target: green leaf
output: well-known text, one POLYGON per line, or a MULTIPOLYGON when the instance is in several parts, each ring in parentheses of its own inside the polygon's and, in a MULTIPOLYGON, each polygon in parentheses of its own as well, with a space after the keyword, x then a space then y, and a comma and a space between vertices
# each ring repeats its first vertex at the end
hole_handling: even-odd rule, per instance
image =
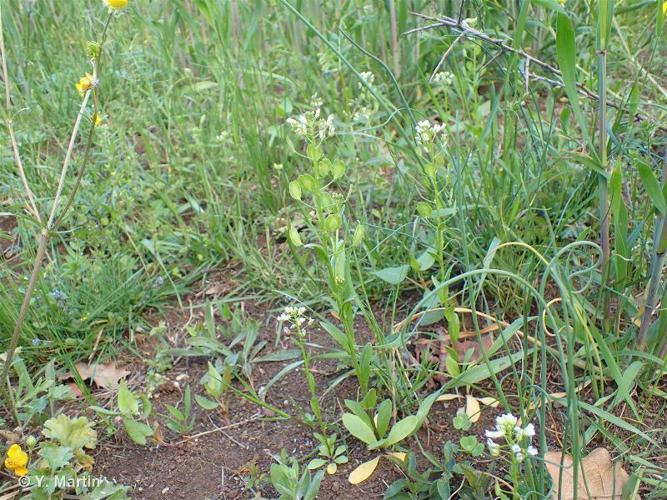
POLYGON ((647 194, 651 200, 655 208, 663 215, 667 212, 667 203, 660 184, 649 165, 642 162, 638 162, 637 167, 640 178, 647 194))
POLYGON ((312 470, 318 469, 328 463, 327 462, 327 461, 323 459, 319 458, 315 458, 308 463, 307 468, 307 469, 312 470))
POLYGON ((86 417, 80 417, 73 419, 63 414, 57 416, 48 420, 44 423, 44 428, 42 432, 45 437, 55 440, 61 444, 74 450, 85 448, 93 449, 97 443, 97 433, 91 427, 91 425, 86 417))
POLYGON ((212 410, 218 407, 218 403, 203 396, 199 395, 195 395, 195 399, 198 404, 203 408, 206 410, 212 410))
POLYGON ((59 469, 69 464, 70 461, 73 457, 73 453, 71 448, 62 446, 47 446, 42 447, 39 451, 38 454, 48 462, 50 468, 53 470, 59 469))
POLYGON ((566 14, 566 12, 557 0, 531 0, 531 3, 542 7, 562 14, 566 14))
POLYGON ((465 436, 460 438, 460 444, 462 449, 468 453, 472 452, 474 448, 478 445, 478 441, 477 437, 473 435, 465 436))
POLYGON ((605 420, 611 424, 623 429, 643 438, 644 439, 654 445, 659 446, 655 440, 635 426, 616 416, 598 407, 580 401, 577 403, 579 407, 594 414, 601 419, 605 420))
POLYGON ((382 280, 390 284, 395 285, 400 284, 407 276, 410 266, 408 265, 401 265, 403 266, 385 268, 380 270, 374 271, 371 273, 373 274, 382 280))
POLYGON ((392 411, 392 403, 390 399, 385 399, 380 405, 376 414, 376 426, 378 433, 380 437, 384 437, 386 433, 391 419, 392 411))
POLYGON ((208 379, 205 385, 206 390, 210 395, 216 399, 220 398, 222 394, 223 388, 223 382, 221 374, 217 370, 212 363, 208 362, 208 369, 207 373, 208 379))
POLYGON ((117 398, 117 402, 119 411, 123 414, 130 415, 136 415, 139 410, 139 406, 137 397, 129 390, 125 382, 124 381, 120 383, 118 391, 117 398))
POLYGON ((432 252, 426 249, 416 260, 418 264, 418 270, 423 272, 427 270, 432 267, 435 261, 435 258, 432 252))
POLYGON ((126 431, 131 440, 140 445, 146 445, 147 441, 147 438, 153 436, 154 431, 147 424, 140 422, 128 417, 123 417, 123 423, 126 431))
POLYGON ((560 68, 565 89, 584 137, 589 138, 588 127, 579 104, 577 91, 576 64, 576 48, 574 28, 571 21, 567 15, 560 13, 557 16, 556 45, 556 51, 558 64, 560 68))
POLYGON ((289 226, 288 235, 288 237, 290 241, 295 247, 299 247, 302 246, 302 242, 298 231, 291 223, 289 226))
POLYGON ((377 441, 373 429, 368 426, 363 420, 356 415, 348 413, 344 413, 342 418, 344 426, 354 436, 363 442, 369 445, 377 441))
POLYGON ((411 415, 404 418, 395 424, 390 431, 385 443, 386 446, 390 446, 401 441, 411 434, 416 431, 419 425, 419 420, 417 416, 411 415))

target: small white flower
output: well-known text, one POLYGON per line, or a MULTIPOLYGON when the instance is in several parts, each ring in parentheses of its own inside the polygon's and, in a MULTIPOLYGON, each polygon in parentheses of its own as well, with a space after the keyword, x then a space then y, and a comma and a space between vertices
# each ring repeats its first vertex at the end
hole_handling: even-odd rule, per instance
POLYGON ((418 144, 425 148, 436 140, 438 136, 443 129, 445 125, 433 123, 428 120, 422 120, 416 124, 415 130, 416 140, 418 144))
POLYGON ((438 72, 433 78, 433 83, 436 83, 445 86, 451 85, 453 81, 453 77, 452 73, 445 71, 441 72, 438 72))
POLYGON ((335 118, 333 114, 329 114, 326 119, 322 119, 317 122, 318 134, 320 140, 323 140, 334 135, 335 131, 334 120, 335 118))
POLYGON ((286 122, 294 131, 297 136, 304 137, 308 136, 308 120, 305 114, 297 115, 296 119, 291 117, 286 120, 286 122))
POLYGON ((510 413, 509 413, 496 417, 496 423, 498 430, 502 429, 508 434, 512 432, 516 426, 518 421, 517 417, 510 413))
POLYGON ((495 442, 491 439, 487 439, 487 445, 489 449, 489 452, 492 457, 497 457, 499 456, 501 452, 501 448, 499 444, 495 442))
POLYGON ((528 446, 527 450, 526 451, 529 456, 537 456, 538 454, 538 449, 533 446, 528 446))
POLYGON ((487 438, 492 439, 496 439, 505 437, 506 435, 505 431, 502 429, 499 429, 490 431, 489 430, 485 431, 485 434, 487 438))
POLYGON ((290 317, 287 313, 283 312, 282 314, 277 317, 278 321, 283 322, 287 321, 291 318, 290 317))
POLYGON ((524 457, 522 448, 517 444, 513 444, 511 448, 512 451, 515 455, 516 459, 520 462, 522 462, 524 457))
MULTIPOLYGON (((371 86, 374 84, 375 78, 374 74, 371 72, 361 72, 360 75, 362 79, 367 85, 371 86)), ((367 88, 360 81, 358 84, 358 88, 361 90, 365 90, 367 88)))
POLYGON ((521 439, 525 437, 530 438, 534 437, 536 433, 535 430, 534 425, 531 423, 524 428, 517 426, 514 428, 516 438, 521 439))

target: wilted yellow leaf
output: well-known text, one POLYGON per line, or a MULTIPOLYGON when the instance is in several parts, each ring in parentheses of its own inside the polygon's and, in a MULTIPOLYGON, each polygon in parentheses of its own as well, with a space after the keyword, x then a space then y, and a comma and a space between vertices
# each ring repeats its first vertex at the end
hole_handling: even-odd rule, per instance
POLYGON ((407 454, 403 452, 389 452, 387 454, 403 462, 404 462, 407 456, 407 454))
POLYGON ((494 408, 498 407, 499 403, 500 402, 496 399, 492 397, 486 397, 482 398, 478 398, 478 401, 486 406, 490 406, 490 407, 494 408))
POLYGON ((474 397, 470 395, 466 395, 466 413, 470 419, 471 422, 475 423, 480 419, 481 413, 480 405, 478 400, 474 397))
POLYGON ((449 401, 460 398, 460 395, 454 394, 441 394, 436 400, 437 402, 448 401, 449 401))
POLYGON ((363 463, 353 470, 348 477, 348 481, 352 484, 358 484, 368 479, 372 475, 378 464, 381 457, 381 455, 371 460, 363 463))

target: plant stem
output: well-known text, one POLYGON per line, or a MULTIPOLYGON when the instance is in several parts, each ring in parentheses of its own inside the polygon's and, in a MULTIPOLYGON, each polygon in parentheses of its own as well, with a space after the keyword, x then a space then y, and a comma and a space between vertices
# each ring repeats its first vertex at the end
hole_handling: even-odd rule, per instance
MULTIPOLYGON (((600 176, 599 183, 600 237, 602 251, 601 268, 601 284, 603 299, 603 305, 602 309, 604 321, 608 322, 609 300, 609 295, 605 289, 608 282, 610 270, 610 209, 608 187, 608 181, 606 177, 600 176)), ((598 105, 599 116, 598 121, 598 151, 601 169, 608 174, 609 166, 607 151, 607 105, 606 82, 606 50, 601 48, 598 52, 598 92, 599 96, 598 105)))
MULTIPOLYGON (((639 344, 641 348, 645 348, 648 338, 648 332, 651 322, 651 318, 654 312, 656 303, 656 297, 658 292, 662 270, 667 252, 667 214, 658 214, 655 225, 653 241, 653 255, 651 265, 650 278, 647 290, 644 308, 638 338, 639 344)), ((663 167, 663 186, 667 179, 667 152, 666 150, 663 167)))
MULTIPOLYGON (((0 379, 0 399, 5 399, 13 416, 20 425, 14 402, 10 392, 5 386, 5 382, 9 385, 9 372, 32 297, 39 278, 50 235, 57 227, 70 207, 78 189, 86 165, 89 160, 90 150, 94 137, 95 121, 98 111, 98 101, 94 85, 92 89, 87 90, 82 100, 72 131, 63 163, 56 191, 46 224, 40 231, 37 251, 30 278, 8 347, 0 379), (83 161, 74 188, 70 193, 65 205, 65 209, 57 220, 56 217, 76 141, 84 114, 91 96, 94 102, 93 121, 87 142, 83 161)), ((93 62, 94 81, 98 80, 102 50, 113 14, 109 13, 102 34, 99 51, 93 62)), ((2 53, 2 65, 3 75, 7 89, 9 80, 7 71, 4 44, 0 41, 0 49, 2 53)), ((37 221, 41 223, 42 219, 37 211, 32 198, 32 194, 26 180, 24 184, 29 199, 34 208, 37 221)), ((16 149, 15 155, 19 171, 23 171, 21 160, 16 149)), ((2 25, 0 16, 0 40, 2 37, 2 25)), ((6 98, 10 100, 7 93, 6 98)))
POLYGON ((25 172, 19 150, 13 125, 13 120, 10 114, 11 102, 10 80, 8 72, 4 42, 2 14, 2 5, 0 2, 0 56, 2 67, 2 72, 5 91, 5 111, 7 115, 5 122, 7 127, 14 157, 18 172, 29 202, 28 208, 39 224, 42 222, 40 214, 36 204, 34 195, 29 185, 25 172))

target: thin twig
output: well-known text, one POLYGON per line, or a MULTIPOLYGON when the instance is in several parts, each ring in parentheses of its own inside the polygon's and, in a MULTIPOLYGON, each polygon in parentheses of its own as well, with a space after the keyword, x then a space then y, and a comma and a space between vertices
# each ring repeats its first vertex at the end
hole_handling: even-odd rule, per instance
POLYGON ((429 77, 429 82, 432 83, 435 77, 453 49, 457 44, 460 40, 464 38, 464 34, 460 34, 450 45, 444 53, 433 71, 430 78, 429 77))
MULTIPOLYGON (((538 66, 559 77, 562 77, 560 70, 556 67, 520 49, 515 48, 507 44, 504 40, 492 37, 478 30, 473 28, 463 20, 460 22, 448 16, 435 17, 415 12, 411 12, 411 14, 435 23, 411 29, 402 34, 407 35, 433 29, 445 27, 457 32, 464 36, 478 39, 491 45, 495 46, 502 51, 516 54, 528 62, 538 66)), ((595 100, 599 100, 599 96, 581 83, 576 84, 579 93, 588 98, 595 100)), ((667 131, 667 127, 656 123, 651 119, 640 113, 635 113, 633 118, 638 121, 648 121, 663 131, 667 131)), ((543 77, 531 73, 532 78, 560 86, 564 86, 563 83, 543 77)), ((627 112, 623 105, 615 102, 606 102, 608 106, 623 112, 627 112)))

